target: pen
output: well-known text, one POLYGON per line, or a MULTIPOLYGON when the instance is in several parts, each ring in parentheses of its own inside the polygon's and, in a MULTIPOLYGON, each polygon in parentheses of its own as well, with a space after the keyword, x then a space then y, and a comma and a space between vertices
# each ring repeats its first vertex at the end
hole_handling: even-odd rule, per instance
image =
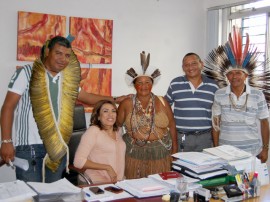
POLYGON ((11 160, 9 158, 9 165, 10 165, 13 170, 14 168, 14 166, 11 160))

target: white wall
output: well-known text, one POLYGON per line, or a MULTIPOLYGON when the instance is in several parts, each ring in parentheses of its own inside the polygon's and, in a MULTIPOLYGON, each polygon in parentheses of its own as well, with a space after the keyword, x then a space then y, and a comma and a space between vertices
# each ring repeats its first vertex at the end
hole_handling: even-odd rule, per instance
MULTIPOLYGON (((157 94, 164 95, 171 80, 178 75, 182 73, 181 66, 181 61, 184 54, 191 51, 196 52, 201 55, 205 55, 204 51, 205 37, 205 19, 206 13, 203 7, 203 1, 199 0, 126 0, 59 0, 55 1, 41 0, 0 0, 0 25, 1 29, 0 36, 1 41, 0 58, 0 107, 3 103, 7 88, 8 82, 14 71, 16 66, 25 64, 25 62, 16 61, 17 25, 17 11, 27 11, 63 15, 68 17, 74 16, 90 18, 111 19, 114 21, 113 34, 113 60, 112 64, 106 65, 93 65, 93 67, 113 68, 112 89, 112 95, 120 95, 134 92, 132 88, 128 88, 124 80, 125 71, 130 67, 139 66, 139 53, 143 50, 151 53, 150 65, 159 67, 162 73, 159 83, 154 87, 153 91, 157 94)), ((11 169, 4 166, 0 170, 0 182, 14 180, 14 173, 11 169)))
MULTIPOLYGON (((154 87, 153 91, 157 94, 164 95, 171 79, 182 73, 181 66, 181 60, 185 53, 190 52, 196 52, 204 58, 207 54, 205 51, 205 34, 206 16, 207 8, 237 2, 242 2, 243 0, 169 0, 76 0, 59 0, 55 1, 41 0, 0 0, 0 25, 1 29, 0 36, 1 43, 0 56, 0 106, 2 106, 7 89, 7 85, 13 73, 16 66, 26 64, 26 62, 22 62, 16 61, 17 25, 17 11, 27 11, 63 15, 68 17, 72 16, 92 18, 111 19, 114 21, 113 34, 113 60, 112 64, 106 65, 93 65, 93 67, 113 68, 112 89, 112 95, 120 95, 134 92, 132 88, 128 88, 124 80, 124 74, 127 69, 132 66, 139 66, 139 53, 143 50, 151 53, 151 60, 150 64, 159 67, 162 72, 161 78, 158 84, 154 87)), ((0 182, 15 180, 14 172, 9 168, 5 166, 0 168, 0 182)))

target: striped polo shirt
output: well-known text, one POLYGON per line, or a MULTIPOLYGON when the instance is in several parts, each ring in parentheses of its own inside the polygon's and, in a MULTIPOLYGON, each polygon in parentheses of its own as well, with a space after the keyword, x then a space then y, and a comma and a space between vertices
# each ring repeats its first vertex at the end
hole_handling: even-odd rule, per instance
POLYGON ((221 145, 227 144, 235 146, 239 148, 258 155, 260 149, 261 143, 261 135, 259 129, 259 120, 264 119, 269 117, 269 113, 266 101, 264 95, 261 91, 249 86, 250 85, 246 84, 246 91, 237 99, 236 95, 231 92, 230 86, 221 89, 216 92, 215 99, 213 106, 213 116, 221 116, 219 143, 221 145), (240 110, 235 110, 234 105, 238 106, 240 110), (231 93, 231 99, 228 97, 231 93), (246 104, 247 101, 246 107, 242 107, 246 104))
MULTIPOLYGON (((37 125, 33 116, 32 107, 30 97, 29 88, 32 71, 32 65, 26 65, 21 68, 18 68, 13 75, 8 86, 8 91, 15 93, 21 96, 19 101, 15 110, 12 131, 12 137, 14 141, 15 146, 23 145, 42 144, 42 141, 38 132, 37 125)), ((59 81, 57 85, 52 85, 53 79, 50 79, 49 75, 46 75, 49 81, 50 91, 51 96, 57 96, 58 92, 59 84, 59 81)), ((58 99, 52 99, 53 102, 58 102, 58 99)), ((58 103, 52 103, 53 106, 58 106, 58 103)), ((58 78, 58 76, 54 76, 58 78)))
POLYGON ((189 82, 185 75, 178 77, 174 78, 171 82, 165 97, 170 104, 170 105, 174 105, 174 116, 176 123, 177 130, 182 132, 201 131, 206 130, 212 127, 211 115, 212 116, 211 110, 214 99, 214 95, 218 87, 217 83, 214 80, 202 75, 202 79, 203 81, 199 87, 193 92, 189 82))

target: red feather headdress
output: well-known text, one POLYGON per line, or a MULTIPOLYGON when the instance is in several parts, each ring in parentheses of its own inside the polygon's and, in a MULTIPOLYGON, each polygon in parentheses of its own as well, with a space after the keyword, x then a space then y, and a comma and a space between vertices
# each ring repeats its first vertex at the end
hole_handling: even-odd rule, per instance
POLYGON ((249 37, 246 33, 246 43, 244 49, 242 49, 243 47, 241 30, 237 27, 233 27, 233 34, 230 33, 228 40, 225 44, 220 46, 216 49, 212 50, 209 54, 205 62, 205 67, 203 71, 207 76, 216 80, 220 88, 224 87, 228 85, 228 81, 226 75, 229 71, 234 70, 239 70, 243 71, 248 74, 248 79, 249 85, 258 89, 262 90, 267 100, 268 106, 270 106, 270 85, 270 72, 268 66, 269 60, 262 62, 258 62, 258 57, 261 53, 257 53, 257 48, 250 44, 249 37))

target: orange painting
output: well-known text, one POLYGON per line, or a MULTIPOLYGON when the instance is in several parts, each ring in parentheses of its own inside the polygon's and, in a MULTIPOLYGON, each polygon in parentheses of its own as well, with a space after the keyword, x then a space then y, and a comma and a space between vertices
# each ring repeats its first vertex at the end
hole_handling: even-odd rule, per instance
POLYGON ((20 11, 18 13, 18 28, 17 51, 17 60, 24 61, 33 61, 40 56, 40 50, 42 46, 46 41, 46 40, 50 39, 55 36, 66 36, 66 18, 65 16, 45 14, 20 11))
MULTIPOLYGON (((111 86, 112 74, 112 70, 107 68, 81 68, 81 80, 80 85, 81 89, 89 93, 99 94, 100 95, 111 96, 111 86)), ((92 112, 92 106, 87 105, 83 103, 80 104, 83 104, 85 108, 85 112, 92 112)))
POLYGON ((112 46, 113 24, 113 20, 94 19, 88 18, 70 17, 70 34, 75 37, 75 39, 72 44, 73 49, 81 63, 92 64, 112 64, 112 46))

